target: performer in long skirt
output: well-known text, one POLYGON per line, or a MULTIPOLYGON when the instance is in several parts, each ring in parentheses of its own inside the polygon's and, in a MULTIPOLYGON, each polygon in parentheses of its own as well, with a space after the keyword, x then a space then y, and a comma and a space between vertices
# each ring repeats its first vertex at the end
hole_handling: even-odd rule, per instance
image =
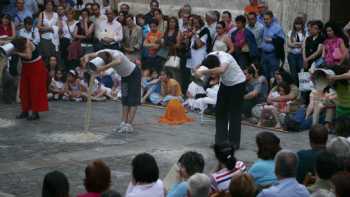
POLYGON ((118 74, 122 77, 122 109, 122 121, 119 127, 117 127, 114 131, 121 133, 122 132, 133 132, 133 123, 135 116, 137 108, 141 103, 141 73, 140 68, 131 61, 121 51, 108 49, 98 51, 95 53, 86 54, 81 60, 85 65, 89 61, 97 57, 101 58, 104 61, 105 65, 98 68, 96 72, 100 72, 110 68, 114 68, 118 74))
POLYGON ((47 86, 48 72, 40 55, 37 48, 31 41, 26 39, 27 38, 19 37, 13 40, 12 43, 15 47, 15 51, 14 53, 20 57, 22 61, 22 67, 20 83, 20 93, 22 113, 15 118, 21 119, 36 120, 40 119, 39 112, 48 111, 47 86), (31 112, 31 115, 28 113, 31 112))
POLYGON ((245 84, 246 78, 243 72, 240 67, 235 60, 231 55, 225 52, 211 52, 206 58, 203 62, 202 65, 208 68, 208 70, 203 70, 201 69, 197 70, 195 74, 199 77, 203 75, 220 75, 220 81, 221 81, 218 93, 216 107, 216 125, 215 144, 223 144, 229 142, 236 149, 240 149, 241 129, 241 108, 243 103, 243 99, 245 88, 245 84))

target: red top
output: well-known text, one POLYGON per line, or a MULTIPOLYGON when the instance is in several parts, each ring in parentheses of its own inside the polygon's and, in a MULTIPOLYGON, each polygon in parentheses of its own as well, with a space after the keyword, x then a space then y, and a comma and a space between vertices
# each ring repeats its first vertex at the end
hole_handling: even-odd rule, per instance
POLYGON ((96 193, 90 192, 89 193, 81 194, 76 197, 100 197, 100 193, 96 193))
POLYGON ((7 26, 0 24, 0 34, 1 36, 6 35, 10 37, 10 36, 14 36, 13 35, 11 24, 7 25, 7 26))

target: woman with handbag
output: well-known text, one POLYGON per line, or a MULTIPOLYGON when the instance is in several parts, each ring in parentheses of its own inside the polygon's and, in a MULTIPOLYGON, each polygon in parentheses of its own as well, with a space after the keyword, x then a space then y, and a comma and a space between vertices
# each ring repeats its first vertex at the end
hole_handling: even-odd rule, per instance
POLYGON ((73 65, 71 60, 68 60, 68 48, 71 43, 73 40, 74 36, 74 32, 77 22, 74 18, 75 14, 75 10, 71 8, 66 11, 66 16, 67 20, 61 20, 60 23, 60 31, 59 29, 60 37, 60 45, 61 57, 63 61, 63 65, 65 66, 65 70, 67 71, 71 69, 72 69, 73 65))
MULTIPOLYGON (((92 21, 90 19, 89 12, 86 8, 81 11, 81 18, 79 22, 78 22, 74 31, 74 36, 75 40, 74 41, 74 45, 71 44, 71 47, 76 49, 82 50, 82 53, 85 54, 90 53, 94 51, 93 44, 94 25, 92 21), (81 48, 79 49, 80 44, 81 42, 81 48)), ((74 50, 69 50, 72 51, 74 50)))
POLYGON ((340 27, 339 27, 333 22, 328 22, 325 26, 325 31, 326 39, 324 42, 323 54, 322 57, 324 58, 326 66, 330 68, 334 68, 334 66, 343 64, 345 61, 349 59, 348 49, 347 42, 348 44, 347 39, 340 27))

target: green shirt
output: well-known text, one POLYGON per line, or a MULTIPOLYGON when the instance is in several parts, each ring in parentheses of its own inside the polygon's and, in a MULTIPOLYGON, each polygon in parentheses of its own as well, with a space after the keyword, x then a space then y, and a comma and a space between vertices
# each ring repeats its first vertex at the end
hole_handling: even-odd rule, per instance
POLYGON ((337 104, 336 115, 337 117, 346 116, 350 116, 350 84, 345 85, 341 84, 340 84, 336 86, 337 98, 337 104))

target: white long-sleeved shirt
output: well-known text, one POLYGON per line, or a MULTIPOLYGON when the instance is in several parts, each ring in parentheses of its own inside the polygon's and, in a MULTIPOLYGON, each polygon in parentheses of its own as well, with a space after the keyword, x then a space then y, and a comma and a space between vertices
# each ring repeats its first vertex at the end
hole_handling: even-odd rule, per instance
POLYGON ((123 37, 123 30, 122 25, 116 20, 111 21, 113 22, 108 22, 107 20, 103 20, 100 25, 99 32, 98 31, 96 37, 100 40, 106 37, 109 38, 111 38, 115 41, 113 42, 118 42, 122 41, 123 37))

